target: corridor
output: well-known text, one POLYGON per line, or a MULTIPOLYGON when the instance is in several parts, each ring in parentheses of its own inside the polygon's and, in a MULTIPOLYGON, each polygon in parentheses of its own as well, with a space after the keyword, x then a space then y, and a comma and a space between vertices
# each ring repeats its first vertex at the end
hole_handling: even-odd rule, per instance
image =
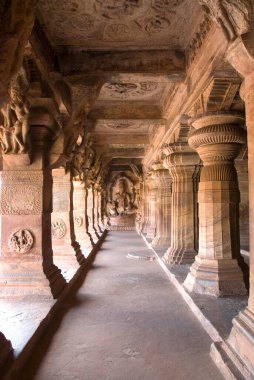
POLYGON ((156 261, 142 260, 127 258, 128 253, 141 257, 152 256, 142 239, 134 232, 109 232, 95 259, 92 267, 74 299, 64 302, 62 321, 54 321, 51 329, 30 360, 23 374, 19 375, 19 380, 35 379, 40 380, 67 380, 71 379, 82 380, 148 380, 193 379, 197 380, 222 379, 219 371, 210 358, 209 353, 211 341, 174 287, 170 283, 156 261))

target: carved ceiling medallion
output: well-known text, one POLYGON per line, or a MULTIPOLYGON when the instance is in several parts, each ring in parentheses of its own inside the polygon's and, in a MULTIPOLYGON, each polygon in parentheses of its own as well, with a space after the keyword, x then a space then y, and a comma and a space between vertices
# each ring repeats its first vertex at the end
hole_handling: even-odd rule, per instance
POLYGON ((132 16, 139 12, 141 7, 143 6, 143 0, 107 0, 109 1, 101 0, 95 0, 94 2, 94 6, 96 13, 103 17, 107 19, 118 19, 122 17, 131 16, 132 16))
POLYGON ((107 95, 114 98, 125 99, 131 97, 135 97, 140 96, 149 95, 156 91, 158 87, 158 84, 154 82, 142 82, 137 84, 131 83, 108 83, 103 86, 101 93, 103 95, 107 95))

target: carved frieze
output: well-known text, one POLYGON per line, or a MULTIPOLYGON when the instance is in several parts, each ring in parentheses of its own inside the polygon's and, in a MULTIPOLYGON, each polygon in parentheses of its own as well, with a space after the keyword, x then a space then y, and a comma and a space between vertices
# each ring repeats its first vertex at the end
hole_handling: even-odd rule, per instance
POLYGON ((60 239, 64 237, 66 235, 67 229, 65 222, 61 219, 57 219, 53 221, 52 222, 51 228, 52 232, 52 236, 58 239, 60 239))
POLYGON ((31 172, 21 172, 11 171, 7 172, 2 172, 1 179, 2 179, 1 194, 1 201, 0 206, 1 214, 5 215, 12 214, 24 215, 33 214, 40 214, 42 211, 42 177, 40 174, 31 172))
POLYGON ((30 231, 26 229, 19 229, 10 236, 8 244, 9 247, 12 252, 21 253, 26 253, 30 251, 33 245, 34 241, 34 239, 30 231))
POLYGON ((200 25, 198 32, 194 35, 194 37, 189 45, 187 49, 187 65, 190 66, 191 64, 195 59, 205 40, 211 28, 212 23, 208 16, 206 16, 203 21, 200 25))

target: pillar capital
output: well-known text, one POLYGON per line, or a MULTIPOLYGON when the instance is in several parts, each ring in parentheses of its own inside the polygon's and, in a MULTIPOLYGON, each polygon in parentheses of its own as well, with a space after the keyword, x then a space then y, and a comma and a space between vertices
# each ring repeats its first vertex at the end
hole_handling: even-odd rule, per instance
POLYGON ((173 167, 182 166, 186 167, 190 166, 197 165, 201 162, 198 156, 195 152, 188 144, 176 143, 174 144, 167 144, 164 149, 164 153, 168 152, 167 153, 167 156, 164 158, 163 163, 165 168, 169 169, 173 167))

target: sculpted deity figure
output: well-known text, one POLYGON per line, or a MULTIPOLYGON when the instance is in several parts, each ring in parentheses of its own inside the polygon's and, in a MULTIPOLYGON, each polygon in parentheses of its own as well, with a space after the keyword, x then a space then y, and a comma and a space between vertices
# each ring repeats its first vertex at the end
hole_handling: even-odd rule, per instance
POLYGON ((126 186, 124 181, 122 180, 120 180, 118 184, 118 190, 115 194, 114 200, 116 203, 117 211, 118 215, 120 215, 122 216, 126 214, 130 211, 131 211, 133 207, 131 199, 131 194, 129 194, 126 190, 126 186))
POLYGON ((25 98, 24 91, 20 83, 17 81, 12 84, 10 90, 10 95, 11 101, 1 109, 3 120, 1 127, 1 145, 2 149, 5 154, 10 153, 18 154, 19 153, 26 153, 28 150, 30 145, 29 136, 29 125, 28 121, 29 115, 28 103, 25 98))

